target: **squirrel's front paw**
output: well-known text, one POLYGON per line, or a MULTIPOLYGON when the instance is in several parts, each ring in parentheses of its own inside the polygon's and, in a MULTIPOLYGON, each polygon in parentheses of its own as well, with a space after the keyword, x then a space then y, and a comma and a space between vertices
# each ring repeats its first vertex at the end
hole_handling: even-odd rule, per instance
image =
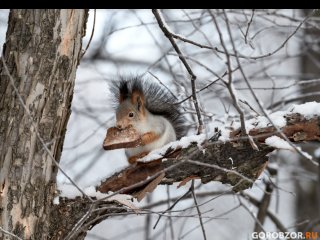
POLYGON ((143 134, 141 138, 141 145, 143 146, 148 144, 158 139, 159 138, 159 134, 158 136, 155 132, 148 132, 144 134, 143 134))

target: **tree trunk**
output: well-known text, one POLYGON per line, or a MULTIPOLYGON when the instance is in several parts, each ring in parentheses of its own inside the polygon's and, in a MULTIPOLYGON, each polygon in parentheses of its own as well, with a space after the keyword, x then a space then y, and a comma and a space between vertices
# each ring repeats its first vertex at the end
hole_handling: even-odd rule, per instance
MULTIPOLYGON (((41 142, 40 137, 44 141, 54 159, 59 162, 61 154, 67 123, 69 118, 76 71, 81 56, 82 38, 85 33, 85 28, 88 14, 88 10, 10 10, 6 41, 3 48, 3 58, 4 64, 0 60, 0 170, 0 225, 3 229, 16 235, 23 239, 49 239, 50 211, 53 205, 53 199, 56 194, 56 181, 57 167, 41 142)), ((0 239, 9 239, 9 236, 0 231, 0 239)))

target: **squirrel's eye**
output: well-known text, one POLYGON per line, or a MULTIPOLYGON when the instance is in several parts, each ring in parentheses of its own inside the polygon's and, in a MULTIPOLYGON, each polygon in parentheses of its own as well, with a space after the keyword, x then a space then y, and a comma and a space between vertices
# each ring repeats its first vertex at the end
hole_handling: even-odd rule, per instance
POLYGON ((133 117, 134 115, 133 111, 132 113, 131 111, 129 114, 129 117, 133 117))

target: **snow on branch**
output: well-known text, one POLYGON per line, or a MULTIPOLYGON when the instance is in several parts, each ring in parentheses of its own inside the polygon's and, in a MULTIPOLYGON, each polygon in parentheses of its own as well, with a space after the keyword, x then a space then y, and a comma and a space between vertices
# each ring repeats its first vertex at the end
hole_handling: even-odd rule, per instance
MULTIPOLYGON (((241 128, 231 132, 229 138, 226 142, 209 139, 204 140, 203 135, 183 138, 179 141, 170 144, 161 149, 152 152, 147 156, 142 159, 136 164, 116 173, 101 183, 96 189, 102 192, 106 192, 110 191, 131 194, 138 196, 160 173, 164 173, 162 178, 159 184, 170 184, 181 181, 183 183, 191 179, 199 178, 204 184, 212 180, 233 185, 235 191, 242 190, 252 186, 254 182, 263 170, 268 160, 267 154, 276 149, 292 149, 286 141, 282 140, 280 133, 271 125, 266 117, 259 116, 259 117, 252 119, 246 121, 247 131, 259 148, 258 151, 252 148, 247 139, 241 135, 241 128)), ((314 141, 319 141, 320 137, 320 103, 314 102, 311 102, 299 105, 294 105, 287 111, 276 112, 269 115, 273 122, 280 128, 282 132, 291 142, 314 141)))
MULTIPOLYGON (((267 154, 276 149, 294 150, 281 136, 274 126, 273 127, 265 116, 259 116, 246 121, 247 131, 259 148, 259 150, 253 149, 247 138, 241 135, 240 123, 237 129, 231 132, 223 131, 219 131, 215 136, 207 138, 205 134, 183 137, 181 140, 170 143, 161 148, 151 152, 146 156, 142 158, 135 164, 114 174, 100 183, 96 188, 90 187, 84 190, 89 196, 98 199, 109 199, 109 201, 118 201, 117 194, 131 194, 124 196, 128 201, 131 195, 140 199, 145 195, 146 191, 151 191, 159 184, 171 184, 175 182, 180 182, 181 186, 191 179, 200 179, 204 183, 211 181, 218 181, 234 186, 235 191, 242 190, 252 186, 257 178, 263 170, 268 160, 267 154)), ((288 111, 280 111, 270 114, 269 117, 273 122, 291 142, 314 141, 319 141, 320 137, 320 103, 314 102, 310 102, 303 104, 291 106, 288 111)), ((80 196, 76 189, 71 190, 65 186, 60 196, 66 198, 73 199, 80 196)), ((58 204, 58 198, 54 201, 58 204)))
MULTIPOLYGON (((85 193, 92 198, 82 197, 79 191, 73 187, 63 187, 60 198, 56 199, 52 214, 52 230, 49 234, 55 239, 59 239, 66 233, 70 233, 65 239, 71 239, 75 236, 86 235, 86 231, 108 217, 131 214, 144 213, 129 202, 131 197, 141 200, 147 193, 152 191, 160 184, 172 184, 180 181, 180 186, 193 179, 201 179, 202 183, 207 183, 211 181, 218 181, 224 184, 230 184, 236 192, 251 187, 267 165, 268 159, 268 154, 276 149, 287 149, 292 150, 291 146, 284 141, 274 127, 270 125, 266 118, 260 116, 246 121, 247 131, 258 146, 259 150, 253 149, 247 138, 241 135, 241 128, 230 132, 228 139, 223 131, 222 137, 218 133, 206 139, 204 135, 186 137, 151 153, 140 161, 116 173, 102 182, 97 186, 84 189, 85 193), (65 221, 55 221, 55 219, 65 219, 65 221)), ((287 111, 278 112, 268 115, 291 142, 320 141, 320 103, 311 102, 293 106, 287 111)))

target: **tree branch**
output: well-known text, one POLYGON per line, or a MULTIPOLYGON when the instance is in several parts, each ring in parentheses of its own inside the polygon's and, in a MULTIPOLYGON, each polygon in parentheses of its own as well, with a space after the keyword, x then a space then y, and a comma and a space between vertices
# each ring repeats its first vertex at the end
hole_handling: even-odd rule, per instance
MULTIPOLYGON (((245 189, 252 186, 252 184, 264 168, 268 159, 266 155, 275 149, 264 144, 265 139, 273 135, 281 136, 274 127, 267 127, 263 128, 257 128, 249 130, 249 135, 254 139, 260 150, 260 151, 253 150, 246 137, 239 138, 241 131, 237 129, 230 134, 232 140, 225 143, 218 141, 212 142, 208 140, 204 142, 201 149, 195 144, 190 145, 188 148, 175 150, 170 152, 163 157, 167 160, 163 161, 158 160, 149 162, 140 162, 121 171, 116 173, 112 176, 104 181, 96 189, 102 192, 118 191, 138 183, 151 177, 160 171, 179 163, 179 167, 174 167, 164 172, 166 176, 162 179, 161 184, 171 184, 182 181, 192 176, 201 179, 202 183, 206 183, 213 180, 229 184, 233 186, 237 185, 234 190, 237 191, 245 189), (236 183, 242 180, 241 184, 236 183)), ((293 142, 310 141, 319 141, 320 137, 319 117, 308 119, 299 114, 295 113, 285 116, 288 125, 282 128, 282 132, 293 142)), ((143 188, 148 182, 136 188, 131 188, 127 191, 121 193, 133 194, 143 188)))
MULTIPOLYGON (((251 187, 264 169, 268 160, 267 154, 276 149, 265 144, 265 139, 270 136, 274 135, 281 136, 274 126, 269 127, 250 129, 249 134, 258 146, 260 150, 254 150, 246 137, 241 137, 241 130, 239 129, 230 133, 231 140, 226 142, 206 140, 199 149, 198 144, 192 144, 188 147, 184 149, 171 150, 163 158, 148 162, 139 162, 116 173, 102 182, 96 189, 102 193, 115 192, 111 196, 117 193, 122 193, 131 194, 133 197, 142 192, 155 179, 163 174, 160 184, 171 184, 182 181, 185 182, 196 178, 200 179, 203 184, 213 181, 218 181, 224 184, 229 184, 233 186, 232 191, 237 192, 251 187)), ((125 206, 115 202, 109 202, 98 200, 93 203, 87 199, 79 197, 75 199, 60 199, 60 204, 55 206, 52 211, 52 215, 54 219, 66 219, 63 221, 57 221, 52 224, 53 231, 50 232, 51 239, 63 239, 65 233, 69 233, 76 224, 80 221, 77 231, 74 235, 83 238, 88 230, 103 220, 111 216, 127 214, 137 214, 132 210, 125 206), (88 217, 82 223, 81 218, 88 212, 90 207, 93 209, 88 217), (59 232, 55 229, 64 229, 59 232), (66 216, 64 218, 58 215, 66 216)), ((307 118, 297 113, 293 113, 284 116, 287 123, 281 130, 292 142, 313 141, 319 141, 320 137, 320 117, 307 118)), ((268 217, 273 217, 268 213, 268 217)), ((189 192, 185 195, 190 195, 189 192)))
POLYGON ((179 57, 179 58, 185 67, 191 78, 191 80, 192 96, 194 105, 197 115, 199 125, 198 128, 198 134, 202 133, 203 129, 203 123, 199 108, 197 96, 196 92, 195 81, 197 77, 196 76, 192 70, 174 39, 173 34, 168 28, 164 20, 161 15, 160 11, 156 9, 153 9, 152 11, 159 25, 159 26, 167 38, 168 38, 179 57))

